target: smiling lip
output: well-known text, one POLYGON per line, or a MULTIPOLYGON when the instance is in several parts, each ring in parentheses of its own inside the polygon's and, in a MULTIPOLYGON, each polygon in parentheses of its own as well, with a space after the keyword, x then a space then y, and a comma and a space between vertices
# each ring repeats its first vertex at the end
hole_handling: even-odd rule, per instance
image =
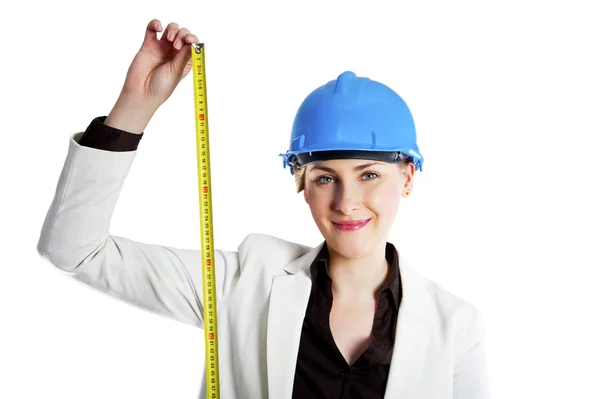
POLYGON ((369 219, 354 220, 348 221, 332 222, 335 226, 338 229, 344 231, 352 231, 359 230, 370 222, 371 218, 367 218, 369 219))

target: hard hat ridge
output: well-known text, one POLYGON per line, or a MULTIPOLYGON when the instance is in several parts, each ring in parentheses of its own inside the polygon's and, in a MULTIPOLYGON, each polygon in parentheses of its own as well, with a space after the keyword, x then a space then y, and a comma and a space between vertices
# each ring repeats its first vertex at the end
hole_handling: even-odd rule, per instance
MULTIPOLYGON (((334 93, 343 95, 347 93, 350 87, 351 79, 355 78, 356 74, 350 71, 345 71, 339 75, 335 82, 334 93)), ((335 81, 331 81, 332 84, 335 81)))

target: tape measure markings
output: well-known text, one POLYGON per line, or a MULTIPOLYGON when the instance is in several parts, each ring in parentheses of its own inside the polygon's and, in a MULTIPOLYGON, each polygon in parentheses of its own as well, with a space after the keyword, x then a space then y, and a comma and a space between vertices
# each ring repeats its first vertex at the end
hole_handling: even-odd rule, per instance
POLYGON ((198 170, 198 179, 200 215, 200 242, 202 258, 204 319, 207 398, 220 399, 220 393, 217 315, 216 296, 214 288, 216 279, 214 267, 214 253, 212 203, 212 196, 208 118, 208 108, 206 84, 205 57, 205 43, 195 43, 191 46, 192 58, 192 69, 194 73, 194 93, 196 137, 198 170))

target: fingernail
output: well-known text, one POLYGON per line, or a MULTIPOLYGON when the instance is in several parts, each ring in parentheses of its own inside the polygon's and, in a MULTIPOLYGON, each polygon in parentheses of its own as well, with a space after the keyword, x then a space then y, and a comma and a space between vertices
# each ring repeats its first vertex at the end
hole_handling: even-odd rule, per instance
POLYGON ((176 49, 180 49, 181 47, 182 42, 179 40, 177 41, 176 41, 174 46, 175 46, 176 49))
POLYGON ((170 32, 168 36, 168 38, 171 42, 174 38, 174 34, 175 36, 174 32, 170 32))

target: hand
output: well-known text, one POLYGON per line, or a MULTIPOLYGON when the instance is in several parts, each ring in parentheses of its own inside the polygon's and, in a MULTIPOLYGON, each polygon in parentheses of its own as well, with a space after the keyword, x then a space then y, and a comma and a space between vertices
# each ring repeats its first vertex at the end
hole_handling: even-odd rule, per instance
POLYGON ((186 77, 192 68, 191 53, 190 47, 192 43, 198 43, 199 39, 185 28, 180 28, 178 24, 173 22, 169 23, 160 39, 157 38, 157 32, 162 32, 163 28, 159 20, 154 19, 147 24, 143 44, 130 65, 122 91, 122 95, 133 98, 144 103, 153 104, 157 107, 164 103, 170 96, 181 80, 186 77))
POLYGON ((123 88, 115 105, 105 120, 104 124, 133 133, 141 134, 156 111, 170 96, 181 80, 188 74, 192 67, 191 54, 191 43, 199 43, 197 37, 189 32, 186 28, 179 28, 178 24, 171 22, 167 27, 161 38, 157 39, 157 32, 162 32, 162 27, 159 20, 153 19, 146 27, 145 37, 142 45, 129 67, 123 88))

